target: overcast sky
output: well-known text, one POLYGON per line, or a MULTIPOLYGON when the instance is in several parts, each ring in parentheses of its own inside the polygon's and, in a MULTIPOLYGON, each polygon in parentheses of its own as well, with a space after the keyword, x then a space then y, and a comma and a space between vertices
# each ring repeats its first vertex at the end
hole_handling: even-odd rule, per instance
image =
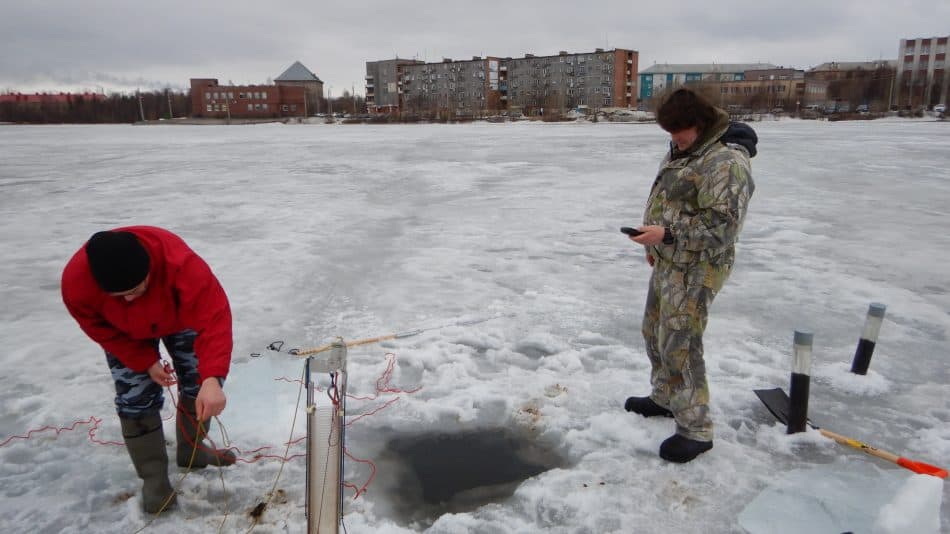
POLYGON ((900 39, 950 35, 950 2, 943 0, 861 0, 781 2, 736 0, 704 1, 693 0, 640 2, 629 0, 460 1, 456 0, 348 1, 263 0, 130 2, 126 0, 51 0, 40 2, 4 2, 0 18, 0 91, 83 90, 128 91, 137 89, 186 88, 190 77, 218 78, 221 83, 266 83, 299 59, 337 94, 352 87, 361 95, 366 61, 399 57, 438 61, 445 57, 461 59, 487 55, 519 57, 527 53, 551 56, 559 51, 588 52, 600 47, 637 49, 641 71, 655 63, 734 63, 765 62, 805 69, 827 61, 855 61, 896 58, 900 39))

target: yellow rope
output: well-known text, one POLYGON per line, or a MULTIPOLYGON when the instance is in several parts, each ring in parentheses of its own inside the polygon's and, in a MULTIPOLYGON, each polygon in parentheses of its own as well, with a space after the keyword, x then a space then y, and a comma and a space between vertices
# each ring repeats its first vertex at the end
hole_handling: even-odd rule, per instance
MULTIPOLYGON (((199 434, 194 441, 190 458, 187 466, 173 487, 173 491, 167 497, 158 511, 152 516, 148 522, 137 530, 132 534, 138 534, 150 527, 168 507, 173 497, 177 495, 185 478, 191 472, 194 460, 197 454, 198 444, 202 440, 198 438, 201 433, 208 434, 204 427, 203 422, 198 421, 199 434)), ((227 491, 223 475, 223 468, 218 461, 219 474, 222 485, 222 489, 224 497, 224 515, 218 529, 219 534, 221 532, 229 514, 228 497, 227 491)), ((215 417, 221 430, 223 443, 227 446, 227 437, 224 427, 219 418, 215 417)), ((178 409, 176 404, 176 414, 178 409)))

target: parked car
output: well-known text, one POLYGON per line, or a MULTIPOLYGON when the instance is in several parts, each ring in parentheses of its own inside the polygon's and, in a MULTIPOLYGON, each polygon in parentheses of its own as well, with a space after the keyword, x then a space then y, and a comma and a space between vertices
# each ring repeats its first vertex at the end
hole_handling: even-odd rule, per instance
POLYGON ((868 113, 869 111, 869 106, 866 104, 861 104, 856 107, 855 111, 859 113, 868 113))
POLYGON ((946 112, 946 105, 944 104, 938 104, 934 106, 933 110, 935 113, 942 114, 946 112))

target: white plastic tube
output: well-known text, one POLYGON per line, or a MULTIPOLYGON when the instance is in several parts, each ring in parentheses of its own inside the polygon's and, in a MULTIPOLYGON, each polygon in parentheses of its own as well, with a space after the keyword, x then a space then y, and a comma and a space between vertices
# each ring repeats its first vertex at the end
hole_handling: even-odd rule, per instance
POLYGON ((342 459, 341 418, 337 409, 324 395, 317 395, 314 404, 308 407, 308 460, 307 471, 309 492, 308 497, 308 533, 313 534, 338 534, 340 521, 341 481, 340 467, 342 459))

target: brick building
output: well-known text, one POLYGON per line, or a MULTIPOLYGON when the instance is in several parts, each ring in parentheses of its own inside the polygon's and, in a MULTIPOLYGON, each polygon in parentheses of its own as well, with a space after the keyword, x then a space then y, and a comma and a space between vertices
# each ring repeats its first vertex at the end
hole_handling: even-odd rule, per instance
POLYGON ((837 110, 849 111, 863 105, 869 110, 882 112, 887 110, 895 74, 896 62, 892 60, 878 60, 859 62, 840 62, 836 61, 823 63, 805 72, 805 98, 802 105, 821 105, 827 110, 837 110))
POLYGON ((307 115, 314 115, 322 111, 320 108, 323 97, 324 83, 319 78, 299 61, 296 61, 280 75, 274 79, 275 85, 282 87, 286 87, 299 86, 304 88, 306 98, 305 102, 306 106, 305 110, 307 115))
POLYGON ((901 39, 898 54, 894 92, 891 105, 900 109, 932 108, 935 104, 948 104, 948 86, 950 86, 950 72, 947 62, 948 37, 938 37, 907 39, 901 39))
POLYGON ((740 80, 712 82, 715 86, 710 95, 715 103, 726 110, 733 106, 754 112, 783 111, 796 111, 803 103, 806 90, 805 86, 804 71, 792 68, 776 67, 778 68, 752 69, 743 72, 740 80))
POLYGON ((207 78, 194 78, 190 79, 192 116, 198 118, 233 119, 233 118, 256 119, 292 117, 305 117, 316 112, 309 111, 313 104, 308 105, 308 99, 317 91, 317 99, 322 91, 322 82, 301 64, 297 62, 282 75, 284 79, 272 85, 267 84, 253 85, 220 85, 217 79, 207 78), (305 80, 291 79, 303 72, 294 68, 299 66, 313 77, 305 80))

